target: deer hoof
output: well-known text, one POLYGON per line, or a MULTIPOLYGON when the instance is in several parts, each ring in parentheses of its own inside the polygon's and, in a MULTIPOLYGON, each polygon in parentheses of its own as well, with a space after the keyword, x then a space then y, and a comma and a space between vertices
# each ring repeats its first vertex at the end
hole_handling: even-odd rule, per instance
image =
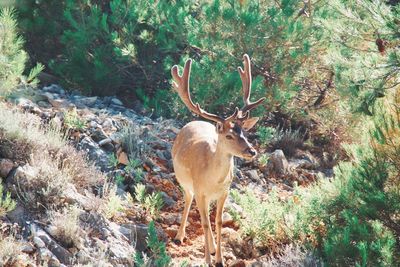
POLYGON ((217 262, 215 266, 218 267, 223 267, 223 263, 222 262, 218 262, 218 264, 217 262))
POLYGON ((183 243, 181 241, 177 239, 173 239, 173 241, 176 245, 180 245, 183 243))

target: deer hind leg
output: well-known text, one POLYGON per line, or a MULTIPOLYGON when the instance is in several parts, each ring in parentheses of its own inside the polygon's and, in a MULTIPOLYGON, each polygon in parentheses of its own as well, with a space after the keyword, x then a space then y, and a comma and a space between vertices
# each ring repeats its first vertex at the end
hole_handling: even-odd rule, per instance
POLYGON ((210 248, 209 243, 209 237, 211 229, 211 226, 209 216, 209 202, 204 195, 202 195, 198 196, 196 193, 196 203, 198 207, 201 218, 201 221, 204 234, 205 248, 205 259, 207 264, 211 264, 210 248))
POLYGON ((220 197, 217 201, 217 202, 216 222, 215 221, 217 239, 216 256, 216 267, 222 267, 223 265, 222 255, 221 246, 221 240, 222 220, 222 215, 225 202, 227 197, 227 193, 220 197))
POLYGON ((183 214, 182 213, 181 223, 176 236, 174 240, 174 242, 179 244, 183 243, 183 240, 185 236, 186 225, 188 217, 189 212, 193 198, 193 193, 189 190, 184 190, 184 198, 185 198, 183 214))
MULTIPOLYGON (((211 226, 211 222, 210 225, 210 231, 208 233, 207 238, 208 236, 208 241, 210 248, 210 253, 211 255, 215 255, 216 251, 216 245, 213 233, 211 226)), ((210 218, 209 215, 209 209, 207 209, 207 212, 206 217, 209 218, 210 218)))

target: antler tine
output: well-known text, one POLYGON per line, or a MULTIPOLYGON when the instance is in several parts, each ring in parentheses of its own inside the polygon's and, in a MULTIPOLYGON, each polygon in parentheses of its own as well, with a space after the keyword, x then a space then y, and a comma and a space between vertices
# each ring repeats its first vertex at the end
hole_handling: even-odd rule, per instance
POLYGON ((244 106, 241 110, 240 114, 242 119, 249 116, 248 114, 245 114, 256 107, 262 103, 266 98, 264 97, 254 102, 250 102, 251 89, 252 79, 251 72, 250 59, 248 55, 244 54, 243 58, 244 66, 244 70, 240 67, 238 67, 238 71, 240 75, 242 82, 242 86, 243 96, 244 106))
POLYGON ((189 88, 190 73, 191 69, 192 60, 188 59, 185 64, 184 69, 182 75, 179 75, 178 70, 178 66, 174 65, 171 70, 171 73, 174 80, 172 84, 175 89, 178 93, 180 97, 183 102, 191 111, 200 116, 211 121, 223 123, 225 120, 217 115, 210 113, 202 109, 198 103, 194 104, 191 98, 189 88))

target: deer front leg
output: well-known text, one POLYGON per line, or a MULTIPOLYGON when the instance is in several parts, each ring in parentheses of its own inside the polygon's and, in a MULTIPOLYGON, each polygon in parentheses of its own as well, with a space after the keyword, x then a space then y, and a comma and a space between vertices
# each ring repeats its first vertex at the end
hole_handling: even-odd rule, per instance
POLYGON ((228 194, 227 192, 217 200, 217 204, 216 221, 215 225, 216 225, 217 244, 216 247, 216 267, 222 267, 223 265, 222 255, 221 246, 221 240, 222 220, 222 216, 224 205, 228 194))
POLYGON ((191 191, 187 190, 184 191, 184 195, 185 201, 184 208, 179 229, 176 236, 174 240, 175 243, 179 244, 183 243, 183 240, 185 236, 185 232, 186 226, 187 221, 190 208, 193 198, 193 194, 191 191))
POLYGON ((209 203, 205 196, 203 195, 198 196, 195 193, 196 197, 196 203, 197 203, 201 219, 202 226, 204 234, 205 246, 205 258, 206 264, 210 265, 211 263, 209 240, 208 236, 210 235, 209 231, 211 231, 211 227, 209 217, 209 211, 208 213, 209 207, 209 203))

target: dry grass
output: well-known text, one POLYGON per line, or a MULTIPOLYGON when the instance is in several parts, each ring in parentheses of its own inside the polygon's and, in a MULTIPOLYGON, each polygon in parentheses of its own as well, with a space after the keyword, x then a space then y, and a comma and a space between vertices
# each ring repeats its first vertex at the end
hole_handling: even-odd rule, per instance
POLYGON ((81 210, 75 206, 70 206, 72 207, 65 208, 61 211, 50 211, 48 214, 50 220, 51 226, 50 225, 51 230, 51 234, 65 247, 69 248, 74 247, 80 247, 81 241, 80 243, 82 232, 79 225, 79 217, 81 210))
POLYGON ((55 205, 59 205, 60 197, 65 189, 66 189, 67 183, 71 182, 71 177, 58 168, 59 162, 55 160, 46 152, 42 152, 41 154, 37 153, 32 156, 31 163, 36 171, 35 175, 22 177, 16 181, 19 195, 21 199, 25 202, 25 204, 33 208, 49 207, 55 205))
POLYGON ((21 253, 22 248, 21 243, 16 240, 12 235, 6 236, 4 236, 0 235, 0 266, 4 266, 1 264, 6 264, 4 265, 10 264, 10 266, 14 266, 12 264, 17 258, 21 253))
POLYGON ((97 169, 93 163, 89 163, 84 152, 78 151, 72 147, 68 146, 64 146, 59 152, 56 156, 59 163, 59 168, 66 174, 70 177, 71 181, 76 187, 80 191, 87 188, 103 185, 105 183, 106 179, 105 175, 101 171, 97 169))
POLYGON ((61 133, 61 130, 56 128, 51 128, 43 129, 41 123, 40 118, 36 116, 31 114, 23 113, 11 109, 4 104, 0 104, 0 128, 8 139, 24 140, 25 142, 30 144, 34 146, 40 146, 41 148, 45 148, 49 150, 55 150, 59 149, 64 146, 66 142, 65 139, 61 133))

